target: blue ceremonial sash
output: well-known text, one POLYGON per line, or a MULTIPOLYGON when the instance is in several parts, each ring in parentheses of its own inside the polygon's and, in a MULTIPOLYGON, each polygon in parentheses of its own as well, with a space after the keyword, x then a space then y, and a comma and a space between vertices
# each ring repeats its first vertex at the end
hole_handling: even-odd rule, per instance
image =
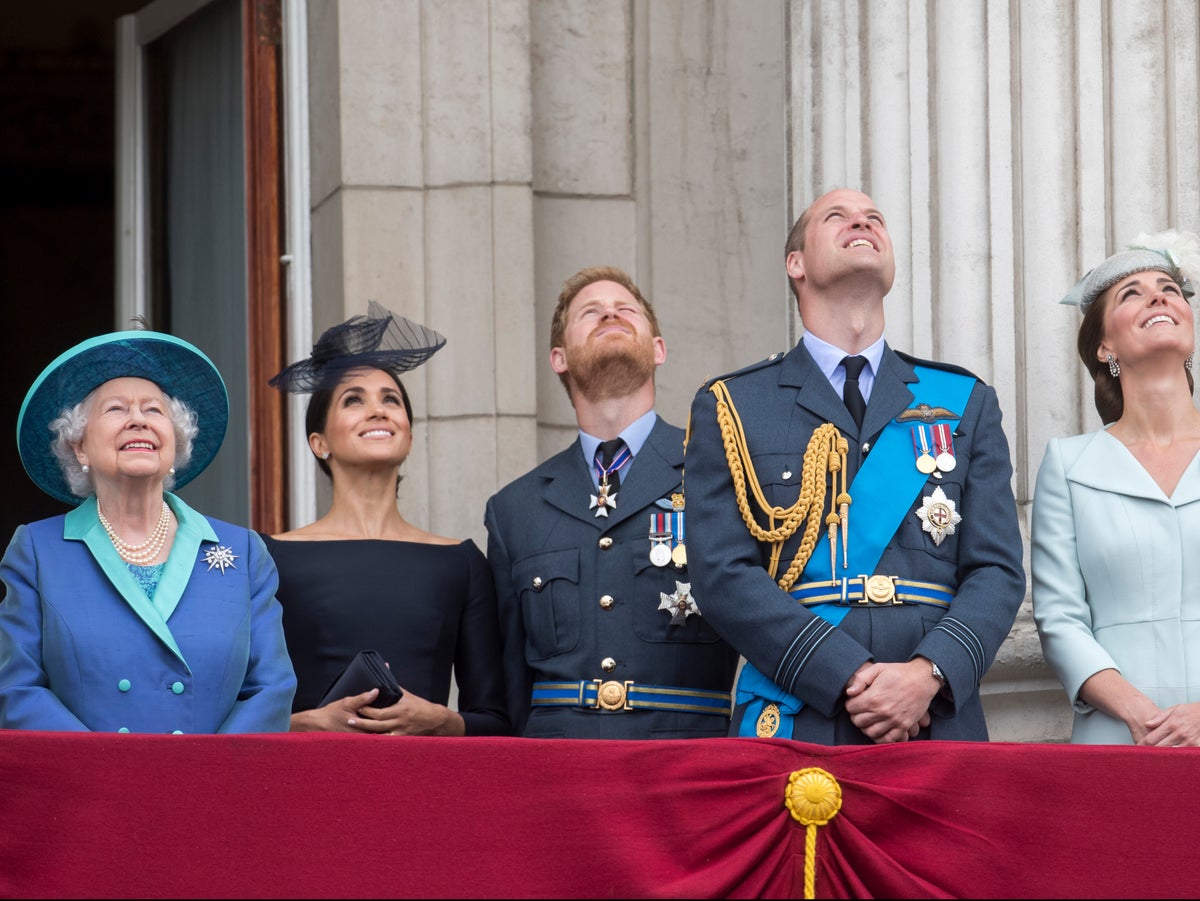
MULTIPOLYGON (((916 469, 910 423, 892 420, 884 427, 848 489, 852 499, 848 521, 847 551, 849 565, 837 573, 831 572, 827 548, 817 544, 801 576, 802 583, 871 574, 914 500, 927 482, 928 476, 916 469)), ((758 718, 766 705, 774 702, 780 709, 778 737, 791 737, 794 717, 804 702, 781 689, 748 662, 743 665, 736 689, 737 704, 748 703, 739 726, 739 736, 756 736, 758 718)), ((957 424, 976 381, 974 377, 921 366, 913 366, 919 380, 910 386, 914 397, 912 409, 920 404, 960 411, 957 416, 939 418, 933 421, 957 424)), ((812 605, 807 609, 837 627, 851 608, 831 603, 812 605)))

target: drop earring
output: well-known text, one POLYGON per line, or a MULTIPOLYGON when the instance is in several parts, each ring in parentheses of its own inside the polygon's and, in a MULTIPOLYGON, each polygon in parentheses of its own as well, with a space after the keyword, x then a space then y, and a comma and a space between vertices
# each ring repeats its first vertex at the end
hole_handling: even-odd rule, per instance
POLYGON ((1121 370, 1119 362, 1110 352, 1107 356, 1107 361, 1110 374, 1115 379, 1119 378, 1121 370))
POLYGON ((1189 354, 1185 361, 1184 365, 1186 370, 1190 372, 1193 368, 1194 358, 1194 354, 1189 354))

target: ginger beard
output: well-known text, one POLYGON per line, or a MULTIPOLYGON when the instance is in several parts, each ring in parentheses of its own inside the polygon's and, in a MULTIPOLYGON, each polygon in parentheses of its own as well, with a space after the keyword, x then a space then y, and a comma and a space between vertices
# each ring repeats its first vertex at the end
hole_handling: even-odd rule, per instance
MULTIPOLYGON (((574 391, 593 401, 623 397, 633 393, 653 377, 656 365, 653 335, 639 335, 630 327, 620 333, 611 331, 598 336, 594 332, 583 345, 572 346, 563 348, 570 380, 574 391)), ((613 328, 611 321, 597 325, 597 330, 613 328)))

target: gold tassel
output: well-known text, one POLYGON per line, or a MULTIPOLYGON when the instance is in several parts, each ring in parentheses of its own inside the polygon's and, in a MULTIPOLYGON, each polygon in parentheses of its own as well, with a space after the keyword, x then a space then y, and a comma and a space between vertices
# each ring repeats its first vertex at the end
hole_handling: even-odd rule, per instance
POLYGON ((842 793, 840 785, 832 775, 823 769, 814 767, 795 771, 790 775, 786 792, 785 803, 794 819, 806 826, 804 894, 805 899, 815 899, 816 840, 818 827, 828 824, 839 812, 842 805, 842 793))

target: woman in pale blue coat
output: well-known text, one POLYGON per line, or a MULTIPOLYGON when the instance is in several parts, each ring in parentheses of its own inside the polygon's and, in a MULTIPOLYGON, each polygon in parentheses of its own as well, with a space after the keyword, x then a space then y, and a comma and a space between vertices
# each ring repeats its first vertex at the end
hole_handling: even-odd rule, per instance
POLYGON ((206 468, 223 442, 228 415, 227 393, 218 371, 204 354, 186 341, 151 331, 125 331, 90 339, 65 352, 44 370, 26 396, 18 421, 18 449, 29 476, 50 495, 76 508, 72 512, 18 527, 0 564, 6 594, 0 606, 0 729, 166 733, 237 733, 287 731, 296 681, 282 630, 276 568, 256 532, 201 515, 166 489, 183 486, 206 468))
POLYGON ((1200 238, 1171 232, 1140 238, 1130 250, 1113 255, 1088 273, 1063 302, 1077 304, 1083 313, 1076 347, 1095 384, 1095 404, 1105 427, 1092 433, 1050 441, 1037 480, 1032 513, 1033 610, 1045 657, 1063 683, 1075 713, 1071 742, 1097 744, 1200 745, 1200 458, 1200 414, 1193 401, 1194 321, 1189 301, 1200 266, 1200 238))

